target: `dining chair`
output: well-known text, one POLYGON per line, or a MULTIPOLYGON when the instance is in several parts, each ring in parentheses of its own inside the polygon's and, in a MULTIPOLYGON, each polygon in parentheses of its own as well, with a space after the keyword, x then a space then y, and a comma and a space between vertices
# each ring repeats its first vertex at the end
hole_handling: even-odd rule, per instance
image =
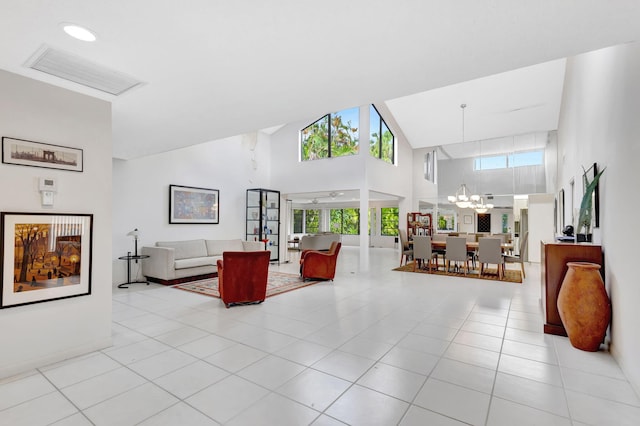
POLYGON ((497 264, 497 271, 499 279, 502 279, 504 275, 504 259, 502 254, 501 239, 499 238, 493 238, 488 237, 479 239, 478 256, 478 261, 480 265, 480 275, 483 275, 484 271, 484 266, 487 264, 497 264))
MULTIPOLYGON (((471 258, 472 262, 472 266, 475 270, 476 266, 477 254, 477 249, 470 249, 472 250, 468 250, 468 254, 471 258)), ((472 233, 470 234, 466 234, 465 237, 468 243, 469 242, 476 242, 476 234, 472 233)))
POLYGON ((490 237, 490 234, 485 232, 479 232, 477 233, 476 234, 476 242, 480 242, 478 241, 482 238, 490 237))
MULTIPOLYGON (((448 237, 448 234, 442 234, 434 233, 431 237, 432 241, 441 241, 446 242, 446 238, 448 237)), ((432 251, 438 255, 442 256, 442 262, 444 266, 446 262, 446 250, 443 248, 437 248, 432 251)))
POLYGON ((471 260, 468 254, 467 249, 466 242, 466 237, 446 237, 446 269, 448 273, 450 270, 450 266, 451 262, 464 262, 464 274, 466 275, 468 272, 468 261, 471 260))
POLYGON ((430 272, 433 265, 432 260, 435 258, 436 271, 438 267, 437 258, 437 254, 432 251, 431 240, 431 236, 414 236, 413 243, 414 273, 416 270, 416 265, 421 261, 425 261, 427 266, 428 271, 430 272))
POLYGON ((490 234, 489 238, 496 238, 501 240, 501 244, 503 244, 507 242, 506 239, 506 234, 498 233, 494 234, 490 234))
POLYGON ((403 258, 406 265, 408 257, 413 257, 413 249, 410 248, 409 245, 406 233, 406 231, 402 229, 398 229, 398 233, 400 241, 401 249, 400 267, 403 263, 403 258))
POLYGON ((527 246, 528 236, 529 232, 527 230, 522 238, 519 245, 519 253, 516 255, 504 255, 504 263, 520 263, 522 276, 524 278, 526 278, 525 270, 524 265, 524 260, 526 256, 526 252, 528 245, 527 246))

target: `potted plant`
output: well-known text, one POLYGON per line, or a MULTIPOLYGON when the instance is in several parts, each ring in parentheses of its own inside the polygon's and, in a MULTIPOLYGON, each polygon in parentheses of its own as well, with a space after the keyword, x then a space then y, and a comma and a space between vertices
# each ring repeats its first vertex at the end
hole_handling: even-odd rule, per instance
POLYGON ((596 188, 600 178, 606 169, 606 167, 604 168, 594 176, 593 180, 589 181, 586 171, 583 166, 583 181, 585 189, 580 206, 577 231, 577 241, 591 241, 591 230, 593 210, 593 194, 596 188))

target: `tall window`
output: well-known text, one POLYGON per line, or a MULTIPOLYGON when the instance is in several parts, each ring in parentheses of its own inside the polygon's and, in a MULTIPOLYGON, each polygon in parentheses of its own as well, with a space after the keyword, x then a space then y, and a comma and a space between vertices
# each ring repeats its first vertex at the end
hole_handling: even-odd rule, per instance
POLYGON ((293 233, 303 233, 304 231, 303 225, 304 215, 304 210, 294 209, 293 212, 293 233))
POLYGON ((381 208, 381 236, 398 236, 399 218, 399 208, 395 207, 391 207, 387 208, 381 208))
POLYGON ((359 108, 351 108, 335 113, 327 114, 315 122, 301 130, 301 158, 303 161, 357 154, 359 145, 359 108))
POLYGON ((380 115, 375 106, 370 105, 370 154, 375 157, 392 164, 394 163, 394 136, 380 115))
POLYGON ((319 226, 320 210, 315 209, 313 210, 306 210, 305 219, 305 233, 317 233, 319 230, 319 226))
POLYGON ((359 235, 359 209, 355 208, 347 208, 343 209, 330 209, 330 228, 332 232, 338 233, 344 235, 359 235))

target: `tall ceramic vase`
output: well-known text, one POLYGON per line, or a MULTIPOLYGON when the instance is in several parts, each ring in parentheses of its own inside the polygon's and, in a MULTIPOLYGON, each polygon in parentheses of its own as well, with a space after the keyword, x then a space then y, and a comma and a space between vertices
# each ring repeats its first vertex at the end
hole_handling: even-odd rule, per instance
POLYGON ((572 346, 582 350, 596 352, 603 341, 611 318, 611 305, 600 272, 600 265, 586 262, 567 262, 568 270, 562 283, 557 300, 559 314, 572 346))

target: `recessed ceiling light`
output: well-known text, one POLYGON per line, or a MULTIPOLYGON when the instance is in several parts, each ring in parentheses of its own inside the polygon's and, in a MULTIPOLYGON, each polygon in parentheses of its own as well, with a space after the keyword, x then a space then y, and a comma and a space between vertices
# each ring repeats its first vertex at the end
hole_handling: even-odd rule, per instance
POLYGON ((73 24, 65 23, 62 26, 63 30, 70 36, 79 40, 83 41, 92 42, 96 40, 96 35, 91 31, 86 28, 73 24))

